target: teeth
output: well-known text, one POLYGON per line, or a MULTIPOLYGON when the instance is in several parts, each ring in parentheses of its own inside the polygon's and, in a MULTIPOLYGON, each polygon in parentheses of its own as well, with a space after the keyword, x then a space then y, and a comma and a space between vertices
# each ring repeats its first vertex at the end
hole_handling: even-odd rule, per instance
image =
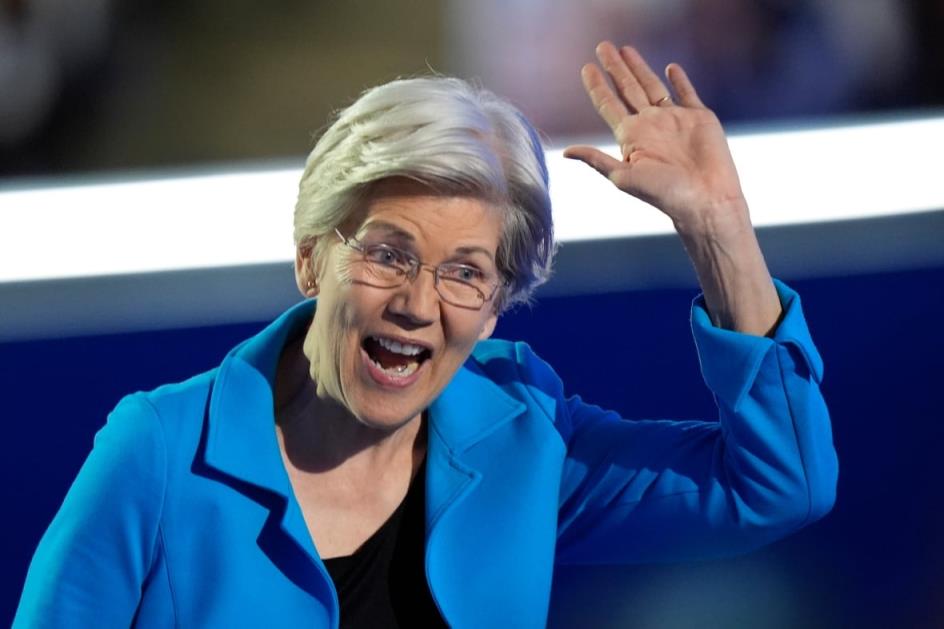
POLYGON ((413 374, 419 368, 419 363, 414 361, 404 365, 400 365, 396 367, 386 368, 381 365, 376 361, 371 360, 371 362, 387 374, 396 377, 406 377, 413 374))
POLYGON ((421 346, 410 344, 402 344, 396 341, 391 340, 379 337, 374 337, 375 339, 381 346, 390 351, 396 353, 409 356, 415 356, 425 349, 421 346))

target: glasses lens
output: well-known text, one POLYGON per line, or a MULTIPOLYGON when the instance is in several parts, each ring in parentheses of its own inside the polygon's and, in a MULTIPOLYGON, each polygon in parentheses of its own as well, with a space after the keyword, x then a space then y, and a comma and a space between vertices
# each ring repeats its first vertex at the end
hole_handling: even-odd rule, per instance
POLYGON ((393 287, 402 283, 406 277, 406 273, 394 266, 390 266, 375 262, 365 262, 362 269, 364 277, 362 279, 375 286, 388 287, 393 287))
POLYGON ((480 288, 475 285, 461 281, 443 277, 439 283, 439 291, 444 300, 457 306, 469 308, 479 308, 485 303, 485 292, 480 288))
POLYGON ((362 248, 363 261, 359 266, 361 280, 371 285, 382 287, 393 287, 401 284, 409 273, 412 266, 412 261, 406 253, 384 244, 366 244, 362 248))
MULTIPOLYGON (((384 288, 391 288, 402 285, 421 265, 412 255, 386 244, 346 243, 363 256, 352 269, 356 275, 358 280, 372 286, 384 288)), ((460 307, 475 309, 480 309, 495 288, 492 278, 472 267, 464 265, 443 264, 435 270, 438 277, 437 290, 444 301, 460 307)), ((427 267, 431 272, 433 267, 427 267)))

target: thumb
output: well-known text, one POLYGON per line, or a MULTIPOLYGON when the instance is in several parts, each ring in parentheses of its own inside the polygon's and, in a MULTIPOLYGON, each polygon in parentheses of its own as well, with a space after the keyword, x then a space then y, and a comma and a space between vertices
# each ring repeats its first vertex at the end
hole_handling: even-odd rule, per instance
POLYGON ((591 146, 581 145, 567 147, 562 154, 565 158, 578 160, 583 162, 596 170, 605 177, 609 179, 612 172, 617 168, 622 165, 622 162, 591 146))

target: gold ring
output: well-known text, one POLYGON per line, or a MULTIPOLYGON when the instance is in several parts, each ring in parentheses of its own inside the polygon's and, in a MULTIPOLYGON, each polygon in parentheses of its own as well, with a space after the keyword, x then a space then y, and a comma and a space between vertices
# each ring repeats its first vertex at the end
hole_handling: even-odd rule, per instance
POLYGON ((670 96, 666 95, 654 103, 655 106, 662 106, 667 104, 669 105, 673 104, 670 96))

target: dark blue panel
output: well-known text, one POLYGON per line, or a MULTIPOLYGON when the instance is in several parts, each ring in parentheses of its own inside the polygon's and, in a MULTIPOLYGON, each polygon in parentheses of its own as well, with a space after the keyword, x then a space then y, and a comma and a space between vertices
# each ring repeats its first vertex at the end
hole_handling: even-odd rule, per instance
MULTIPOLYGON (((826 364, 824 390, 831 409, 841 469, 837 508, 827 518, 791 538, 746 557, 694 565, 570 569, 557 576, 555 626, 614 626, 682 627, 697 619, 700 626, 944 626, 944 608, 935 597, 944 591, 944 494, 939 460, 944 440, 944 414, 942 410, 944 338, 944 267, 909 272, 788 282, 800 292, 807 317, 826 364)), ((0 619, 11 619, 32 551, 60 503, 106 415, 123 394, 187 377, 217 364, 228 349, 260 328, 258 324, 6 344, 0 346, 0 392, 4 401, 3 419, 12 433, 2 446, 3 502, 7 507, 0 559, 0 619)), ((695 291, 669 290, 548 299, 504 316, 495 336, 525 340, 561 374, 569 392, 632 417, 714 417, 714 404, 701 379, 687 316, 695 291)))

